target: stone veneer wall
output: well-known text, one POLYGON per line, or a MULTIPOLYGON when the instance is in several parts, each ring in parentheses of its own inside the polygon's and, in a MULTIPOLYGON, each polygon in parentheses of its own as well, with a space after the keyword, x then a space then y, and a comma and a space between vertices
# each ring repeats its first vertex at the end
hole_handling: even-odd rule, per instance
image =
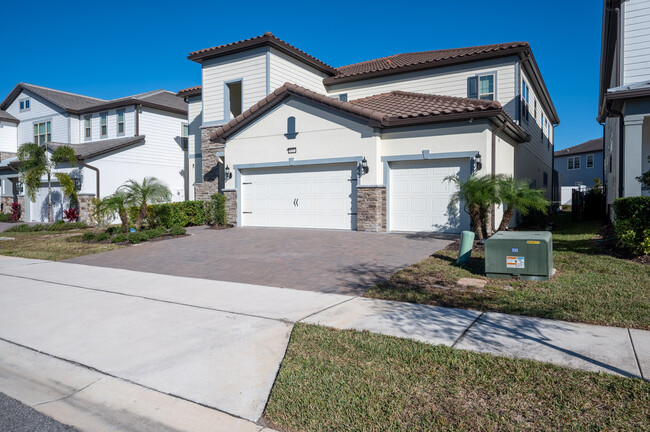
POLYGON ((227 223, 231 225, 237 226, 237 216, 238 212, 237 203, 237 193, 236 189, 225 189, 222 191, 226 198, 225 207, 226 205, 227 223))
POLYGON ((219 182, 218 175, 219 173, 217 151, 223 149, 223 145, 211 142, 210 135, 216 128, 215 127, 201 129, 202 153, 202 183, 195 185, 195 200, 209 200, 210 196, 218 192, 219 188, 219 182))
POLYGON ((386 232, 387 220, 386 187, 383 185, 378 185, 374 186, 357 186, 357 231, 386 232))
POLYGON ((14 157, 18 156, 17 155, 17 153, 1 152, 0 153, 0 161, 14 157))
MULTIPOLYGON (((14 201, 13 196, 0 196, 0 202, 2 205, 2 212, 5 213, 10 214, 12 205, 14 201)), ((24 196, 18 196, 18 202, 21 206, 21 216, 20 220, 25 222, 25 200, 24 196)))
POLYGON ((88 223, 90 222, 90 211, 92 206, 91 201, 95 196, 95 194, 78 194, 78 199, 79 203, 78 207, 79 211, 79 220, 88 223))

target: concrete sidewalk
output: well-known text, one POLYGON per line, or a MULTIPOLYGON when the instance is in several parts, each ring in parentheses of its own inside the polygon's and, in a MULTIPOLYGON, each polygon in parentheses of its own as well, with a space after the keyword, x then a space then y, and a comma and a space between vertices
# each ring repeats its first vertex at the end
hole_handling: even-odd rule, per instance
MULTIPOLYGON (((168 397, 207 409, 216 410, 240 420, 259 421, 287 346, 293 323, 300 322, 331 326, 336 328, 365 330, 475 351, 537 360, 575 368, 646 378, 650 375, 650 332, 563 322, 533 318, 386 301, 340 295, 189 278, 73 264, 0 257, 0 339, 11 346, 25 348, 103 376, 96 386, 92 380, 63 386, 68 390, 90 385, 90 390, 78 393, 92 401, 100 394, 107 400, 91 402, 98 412, 121 402, 109 396, 121 394, 120 385, 133 386, 134 400, 161 397, 168 397), (96 394, 91 389, 107 385, 96 394)), ((3 353, 0 357, 0 372, 19 354, 3 353)), ((25 396, 11 394, 0 379, 0 391, 24 402, 25 396)), ((31 371, 42 371, 45 380, 50 374, 41 365, 32 367, 31 371)), ((30 376, 30 371, 11 373, 11 367, 5 375, 30 376)))

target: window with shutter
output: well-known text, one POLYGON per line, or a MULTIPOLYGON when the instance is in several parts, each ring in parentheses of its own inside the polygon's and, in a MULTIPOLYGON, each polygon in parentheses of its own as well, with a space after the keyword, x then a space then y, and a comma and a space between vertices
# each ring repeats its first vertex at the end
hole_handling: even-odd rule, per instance
POLYGON ((478 78, 479 77, 476 76, 472 77, 468 77, 467 84, 467 97, 473 99, 478 99, 478 78))

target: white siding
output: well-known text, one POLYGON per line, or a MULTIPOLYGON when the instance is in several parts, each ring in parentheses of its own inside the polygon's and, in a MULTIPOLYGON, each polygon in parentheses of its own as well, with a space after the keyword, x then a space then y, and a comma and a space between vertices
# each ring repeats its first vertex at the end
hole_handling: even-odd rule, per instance
POLYGON ((52 140, 56 142, 68 142, 68 125, 67 114, 48 102, 35 95, 28 91, 23 90, 20 94, 7 109, 7 112, 20 120, 17 133, 18 137, 18 145, 34 141, 33 134, 33 124, 37 122, 47 121, 51 121, 51 126, 52 140), (30 97, 30 109, 27 111, 20 112, 19 105, 19 101, 27 97, 30 97))
POLYGON ((623 85, 650 80, 650 0, 629 0, 623 3, 624 11, 623 15, 624 19, 623 28, 623 85))
POLYGON ((328 76, 326 73, 320 72, 289 56, 274 49, 271 49, 270 56, 270 92, 282 86, 286 82, 292 83, 322 94, 327 93, 322 80, 328 76))
POLYGON ((254 50, 239 54, 235 54, 212 60, 205 61, 202 68, 203 116, 203 123, 217 122, 226 120, 224 109, 224 86, 226 82, 238 80, 242 80, 242 91, 243 95, 242 110, 245 110, 266 96, 266 49, 261 50, 254 50))
POLYGON ((201 133, 200 127, 202 123, 202 103, 201 96, 196 96, 188 99, 188 119, 189 125, 188 152, 189 186, 189 193, 188 200, 194 200, 194 189, 193 184, 202 182, 201 133))
POLYGON ((69 119, 70 138, 69 143, 75 144, 80 142, 81 137, 79 123, 79 116, 71 115, 70 114, 69 119))
POLYGON ((0 152, 17 153, 17 125, 13 123, 3 122, 0 119, 0 152))
MULTIPOLYGON (((112 139, 131 136, 135 136, 135 106, 128 106, 104 111, 100 111, 93 113, 80 116, 77 128, 80 142, 89 141, 97 141, 103 139, 112 139), (125 110, 125 130, 124 134, 118 135, 117 130, 117 110, 125 110), (108 112, 107 125, 108 123, 107 131, 108 135, 105 137, 100 137, 100 114, 104 112, 108 112), (85 140, 85 119, 87 116, 91 116, 91 122, 92 126, 91 131, 92 136, 91 139, 85 140)), ((144 133, 140 132, 141 136, 144 133)))
POLYGON ((350 100, 366 97, 396 90, 461 97, 467 97, 467 77, 485 73, 496 72, 496 96, 509 114, 514 117, 516 113, 515 94, 516 84, 515 69, 516 57, 484 61, 467 64, 407 73, 355 82, 329 86, 328 92, 334 94, 347 93, 350 100))

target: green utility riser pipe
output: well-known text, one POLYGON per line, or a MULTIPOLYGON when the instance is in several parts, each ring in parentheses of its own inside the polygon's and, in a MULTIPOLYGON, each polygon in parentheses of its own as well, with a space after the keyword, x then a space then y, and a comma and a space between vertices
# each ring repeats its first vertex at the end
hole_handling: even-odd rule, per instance
POLYGON ((471 231, 462 231, 461 235, 459 251, 457 262, 459 264, 467 262, 470 258, 475 236, 475 233, 471 231))

